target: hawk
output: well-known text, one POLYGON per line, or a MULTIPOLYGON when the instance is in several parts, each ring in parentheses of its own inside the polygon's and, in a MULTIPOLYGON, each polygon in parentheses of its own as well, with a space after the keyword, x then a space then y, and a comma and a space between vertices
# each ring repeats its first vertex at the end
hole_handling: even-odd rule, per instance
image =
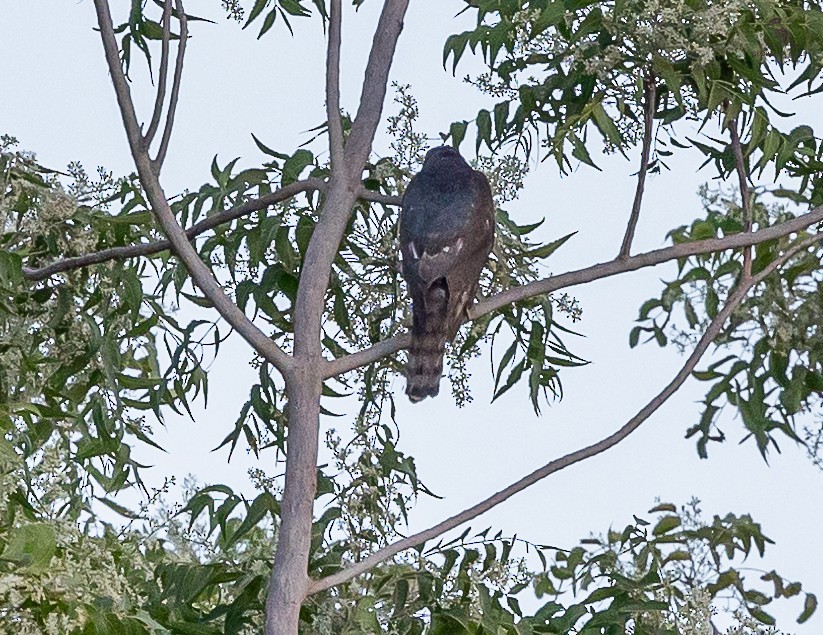
POLYGON ((413 302, 412 340, 408 355, 406 392, 412 403, 438 394, 446 342, 454 338, 477 294, 479 279, 493 245, 495 228, 495 210, 490 186, 484 174, 471 168, 454 147, 442 146, 429 150, 419 173, 413 177, 403 197, 399 225, 399 236, 402 259, 401 270, 413 302))

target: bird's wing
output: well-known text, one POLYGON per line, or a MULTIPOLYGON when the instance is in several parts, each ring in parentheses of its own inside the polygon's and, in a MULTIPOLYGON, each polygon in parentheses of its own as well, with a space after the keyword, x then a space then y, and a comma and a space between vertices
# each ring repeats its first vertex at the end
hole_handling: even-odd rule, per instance
POLYGON ((462 182, 462 186, 446 191, 434 189, 422 174, 415 177, 410 184, 404 196, 400 227, 400 241, 404 272, 413 275, 425 283, 430 283, 457 268, 468 258, 482 252, 487 256, 494 234, 494 207, 488 183, 480 172, 471 172, 462 182))

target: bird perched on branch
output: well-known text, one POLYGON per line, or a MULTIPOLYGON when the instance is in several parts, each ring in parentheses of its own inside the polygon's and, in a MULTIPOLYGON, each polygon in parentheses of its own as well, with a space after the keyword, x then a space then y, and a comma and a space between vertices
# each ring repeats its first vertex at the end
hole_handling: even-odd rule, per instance
POLYGON ((471 168, 454 147, 442 146, 429 151, 420 172, 413 177, 403 197, 399 226, 399 234, 403 275, 413 302, 412 342, 408 353, 406 394, 413 403, 438 394, 446 342, 454 338, 460 325, 464 322, 477 293, 480 276, 493 245, 495 226, 495 209, 489 184, 484 174, 471 168))

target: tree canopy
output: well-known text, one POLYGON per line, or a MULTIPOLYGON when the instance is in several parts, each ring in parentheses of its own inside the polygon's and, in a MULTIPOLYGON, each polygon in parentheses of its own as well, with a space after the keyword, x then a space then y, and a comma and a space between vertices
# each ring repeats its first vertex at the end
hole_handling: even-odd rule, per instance
POLYGON ((769 604, 793 597, 800 624, 812 618, 818 600, 799 583, 772 570, 747 569, 772 541, 746 513, 705 518, 696 500, 679 505, 658 501, 622 530, 608 529, 573 546, 550 546, 551 536, 524 537, 470 527, 475 518, 550 475, 596 456, 626 439, 691 377, 707 385, 700 416, 685 432, 704 459, 735 425, 765 460, 788 441, 821 464, 823 188, 823 147, 809 120, 798 125, 784 110, 788 98, 815 104, 822 87, 823 14, 818 3, 780 0, 473 0, 455 3, 476 18, 476 27, 444 41, 443 65, 456 74, 469 53, 483 61, 485 72, 468 78, 490 105, 458 122, 443 121, 439 139, 420 130, 413 88, 388 81, 409 0, 384 0, 365 70, 341 68, 343 2, 339 0, 223 0, 223 11, 253 37, 288 37, 297 19, 313 20, 327 33, 326 116, 297 148, 274 148, 255 135, 263 160, 252 168, 213 158, 209 182, 175 193, 164 192, 161 176, 185 83, 184 61, 202 29, 232 28, 189 13, 180 0, 131 1, 128 8, 94 0, 98 29, 136 173, 129 176, 44 165, 11 136, 0 137, 0 430, 0 627, 20 633, 204 634, 395 633, 399 635, 573 633, 691 634, 717 632, 716 611, 725 608, 728 635, 777 632, 769 604), (396 221, 404 190, 429 147, 452 143, 489 177, 495 195, 497 239, 481 284, 481 296, 447 355, 454 408, 472 400, 471 359, 485 354, 492 358, 493 400, 519 390, 535 411, 562 397, 565 373, 587 364, 570 339, 586 325, 572 287, 658 265, 676 264, 675 276, 641 307, 628 341, 671 346, 684 355, 682 367, 661 391, 609 437, 553 460, 475 505, 422 532, 406 534, 417 497, 433 495, 399 438, 406 423, 396 413, 395 390, 408 344, 409 301, 399 275, 396 221), (147 485, 135 448, 159 445, 153 427, 220 392, 208 377, 232 333, 244 339, 258 376, 219 447, 252 452, 272 467, 252 473, 253 497, 216 483, 147 485), (603 153, 639 154, 634 202, 610 260, 571 271, 544 273, 573 234, 538 240, 542 224, 523 221, 514 202, 536 164, 584 181, 603 153), (636 254, 633 245, 649 173, 676 179, 675 155, 701 155, 711 184, 699 191, 701 214, 670 230, 663 248, 636 254), (137 112, 131 87, 148 67, 157 95, 149 112, 137 112), (362 94, 357 104, 340 104, 341 73, 362 74, 362 94), (386 128, 388 153, 374 152, 375 136, 386 128), (138 509, 128 505, 122 495, 137 491, 143 497, 138 509), (183 505, 166 502, 182 489, 183 505))

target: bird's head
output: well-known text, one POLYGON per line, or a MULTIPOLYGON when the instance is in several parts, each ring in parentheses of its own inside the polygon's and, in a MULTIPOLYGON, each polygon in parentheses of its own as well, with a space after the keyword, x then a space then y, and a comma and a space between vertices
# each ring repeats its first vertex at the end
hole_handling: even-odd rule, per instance
POLYGON ((444 145, 429 150, 424 161, 423 169, 436 168, 440 166, 447 165, 461 164, 468 165, 460 154, 457 149, 451 146, 444 145))

